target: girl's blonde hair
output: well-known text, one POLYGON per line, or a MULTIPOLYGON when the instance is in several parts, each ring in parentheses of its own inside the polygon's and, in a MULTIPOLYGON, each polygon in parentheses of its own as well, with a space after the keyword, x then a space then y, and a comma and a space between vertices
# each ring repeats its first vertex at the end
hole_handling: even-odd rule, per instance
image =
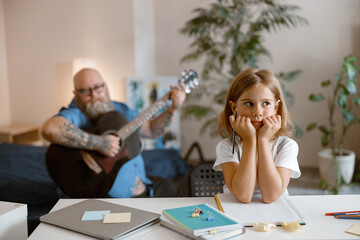
POLYGON ((226 98, 226 102, 223 110, 220 114, 218 118, 218 131, 221 137, 224 138, 231 136, 233 130, 230 123, 229 118, 233 113, 230 106, 229 101, 232 101, 236 103, 240 96, 246 91, 252 87, 258 84, 262 84, 266 86, 271 90, 275 97, 275 101, 280 100, 278 109, 277 114, 281 116, 281 129, 277 132, 275 137, 283 135, 287 136, 291 136, 293 133, 293 126, 289 118, 280 82, 279 81, 274 74, 267 70, 259 70, 255 68, 248 68, 236 76, 232 82, 227 92, 226 98))

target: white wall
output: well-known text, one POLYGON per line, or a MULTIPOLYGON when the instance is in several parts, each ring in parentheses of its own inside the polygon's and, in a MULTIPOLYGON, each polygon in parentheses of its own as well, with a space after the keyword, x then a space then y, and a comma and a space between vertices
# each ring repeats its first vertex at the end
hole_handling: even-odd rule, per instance
POLYGON ((134 50, 135 58, 134 62, 135 68, 135 76, 140 77, 155 76, 155 37, 154 14, 154 10, 153 8, 154 4, 152 0, 133 0, 134 20, 134 50))
MULTIPOLYGON (((133 0, 51 0, 1 0, 3 4, 3 16, 0 10, 0 34, 5 32, 5 40, 0 36, 0 48, 6 46, 7 55, 0 50, 0 112, 10 112, 8 118, 0 113, 0 122, 26 123, 41 124, 62 106, 67 104, 72 96, 72 59, 80 57, 93 58, 97 60, 98 67, 110 86, 110 95, 117 100, 124 100, 123 84, 124 78, 135 75, 135 48, 134 29, 138 29, 134 22, 133 0)), ((302 69, 305 73, 295 82, 287 85, 288 89, 295 95, 295 104, 289 109, 296 122, 304 129, 309 121, 325 117, 326 110, 323 105, 313 103, 307 100, 309 93, 320 91, 319 83, 328 78, 332 78, 339 70, 342 58, 350 53, 360 56, 360 21, 358 13, 360 9, 360 0, 328 0, 304 1, 286 0, 303 8, 302 15, 309 19, 309 25, 290 30, 284 30, 265 36, 266 44, 272 53, 273 61, 264 66, 275 72, 302 69)), ((192 68, 200 72, 200 63, 179 64, 180 58, 188 51, 187 47, 191 40, 179 34, 180 29, 192 15, 192 9, 210 4, 205 0, 185 0, 179 1, 153 0, 155 38, 154 49, 145 52, 155 52, 155 61, 150 69, 155 67, 155 75, 162 76, 178 75, 185 68, 192 68)), ((201 125, 193 121, 182 121, 181 126, 184 138, 182 149, 184 155, 193 141, 200 142, 207 159, 215 159, 215 147, 219 139, 212 139, 205 135, 199 136, 198 131, 201 125)), ((316 153, 321 148, 319 133, 308 133, 305 138, 297 140, 300 146, 299 162, 303 166, 317 166, 316 153)), ((359 144, 360 126, 353 128, 346 144, 360 155, 359 144)), ((146 5, 134 5, 140 8, 146 5)), ((139 12, 145 9, 135 9, 139 12)))
POLYGON ((4 13, 3 4, 3 0, 0 0, 0 113, 1 111, 0 118, 0 125, 6 125, 10 124, 11 120, 10 115, 10 106, 9 93, 7 70, 6 50, 5 33, 5 26, 3 14, 4 13))
POLYGON ((4 0, 6 32, 6 38, 8 54, 8 64, 11 117, 13 123, 24 123, 41 124, 61 107, 69 103, 72 97, 72 62, 75 57, 92 58, 96 60, 99 69, 109 85, 111 96, 118 100, 124 100, 123 83, 125 76, 134 76, 134 43, 132 2, 112 0, 103 1, 95 0, 59 0, 55 1, 39 0, 28 1, 24 0, 4 0))

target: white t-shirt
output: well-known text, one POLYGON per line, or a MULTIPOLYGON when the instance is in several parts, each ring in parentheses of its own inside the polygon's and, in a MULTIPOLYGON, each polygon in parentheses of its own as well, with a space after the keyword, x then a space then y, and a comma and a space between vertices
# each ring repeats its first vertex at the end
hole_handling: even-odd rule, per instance
MULTIPOLYGON (((273 159, 276 167, 282 167, 287 168, 291 170, 291 178, 299 178, 301 174, 299 167, 297 158, 299 149, 297 143, 292 139, 285 136, 281 136, 271 142, 270 145, 273 159)), ((219 142, 216 148, 216 154, 217 158, 212 168, 216 171, 222 171, 221 165, 222 163, 233 162, 239 163, 241 158, 242 150, 242 144, 236 144, 234 154, 232 154, 232 139, 229 137, 219 142)), ((224 189, 224 193, 229 191, 225 184, 224 189)), ((258 190, 258 187, 256 183, 256 190, 258 190)))

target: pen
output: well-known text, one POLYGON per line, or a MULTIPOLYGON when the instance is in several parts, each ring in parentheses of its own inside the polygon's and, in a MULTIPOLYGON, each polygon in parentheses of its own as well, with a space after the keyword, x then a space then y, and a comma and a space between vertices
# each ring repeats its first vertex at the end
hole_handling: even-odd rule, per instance
MULTIPOLYGON (((233 138, 232 139, 233 143, 232 150, 232 154, 234 154, 235 144, 235 135, 236 133, 234 129, 233 132, 233 138)), ((237 117, 237 111, 235 111, 235 121, 237 117)))
POLYGON ((355 210, 357 211, 347 211, 339 212, 325 213, 326 216, 331 216, 335 214, 339 214, 352 213, 356 213, 360 212, 359 210, 355 210))

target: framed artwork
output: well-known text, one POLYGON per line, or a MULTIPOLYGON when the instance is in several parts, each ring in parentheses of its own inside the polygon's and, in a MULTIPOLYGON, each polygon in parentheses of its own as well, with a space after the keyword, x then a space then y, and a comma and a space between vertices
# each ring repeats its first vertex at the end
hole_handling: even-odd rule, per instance
MULTIPOLYGON (((170 91, 170 85, 174 86, 178 84, 178 78, 175 76, 168 77, 142 77, 126 78, 126 103, 133 109, 140 113, 147 109, 149 107, 158 99, 162 97, 170 91)), ((157 139, 142 139, 144 146, 144 150, 162 149, 166 149, 171 148, 175 149, 180 150, 181 139, 180 138, 180 114, 176 114, 170 126, 170 129, 166 132, 164 136, 157 139)), ((169 100, 168 104, 158 111, 158 113, 153 117, 155 117, 167 108, 171 103, 169 100)))

